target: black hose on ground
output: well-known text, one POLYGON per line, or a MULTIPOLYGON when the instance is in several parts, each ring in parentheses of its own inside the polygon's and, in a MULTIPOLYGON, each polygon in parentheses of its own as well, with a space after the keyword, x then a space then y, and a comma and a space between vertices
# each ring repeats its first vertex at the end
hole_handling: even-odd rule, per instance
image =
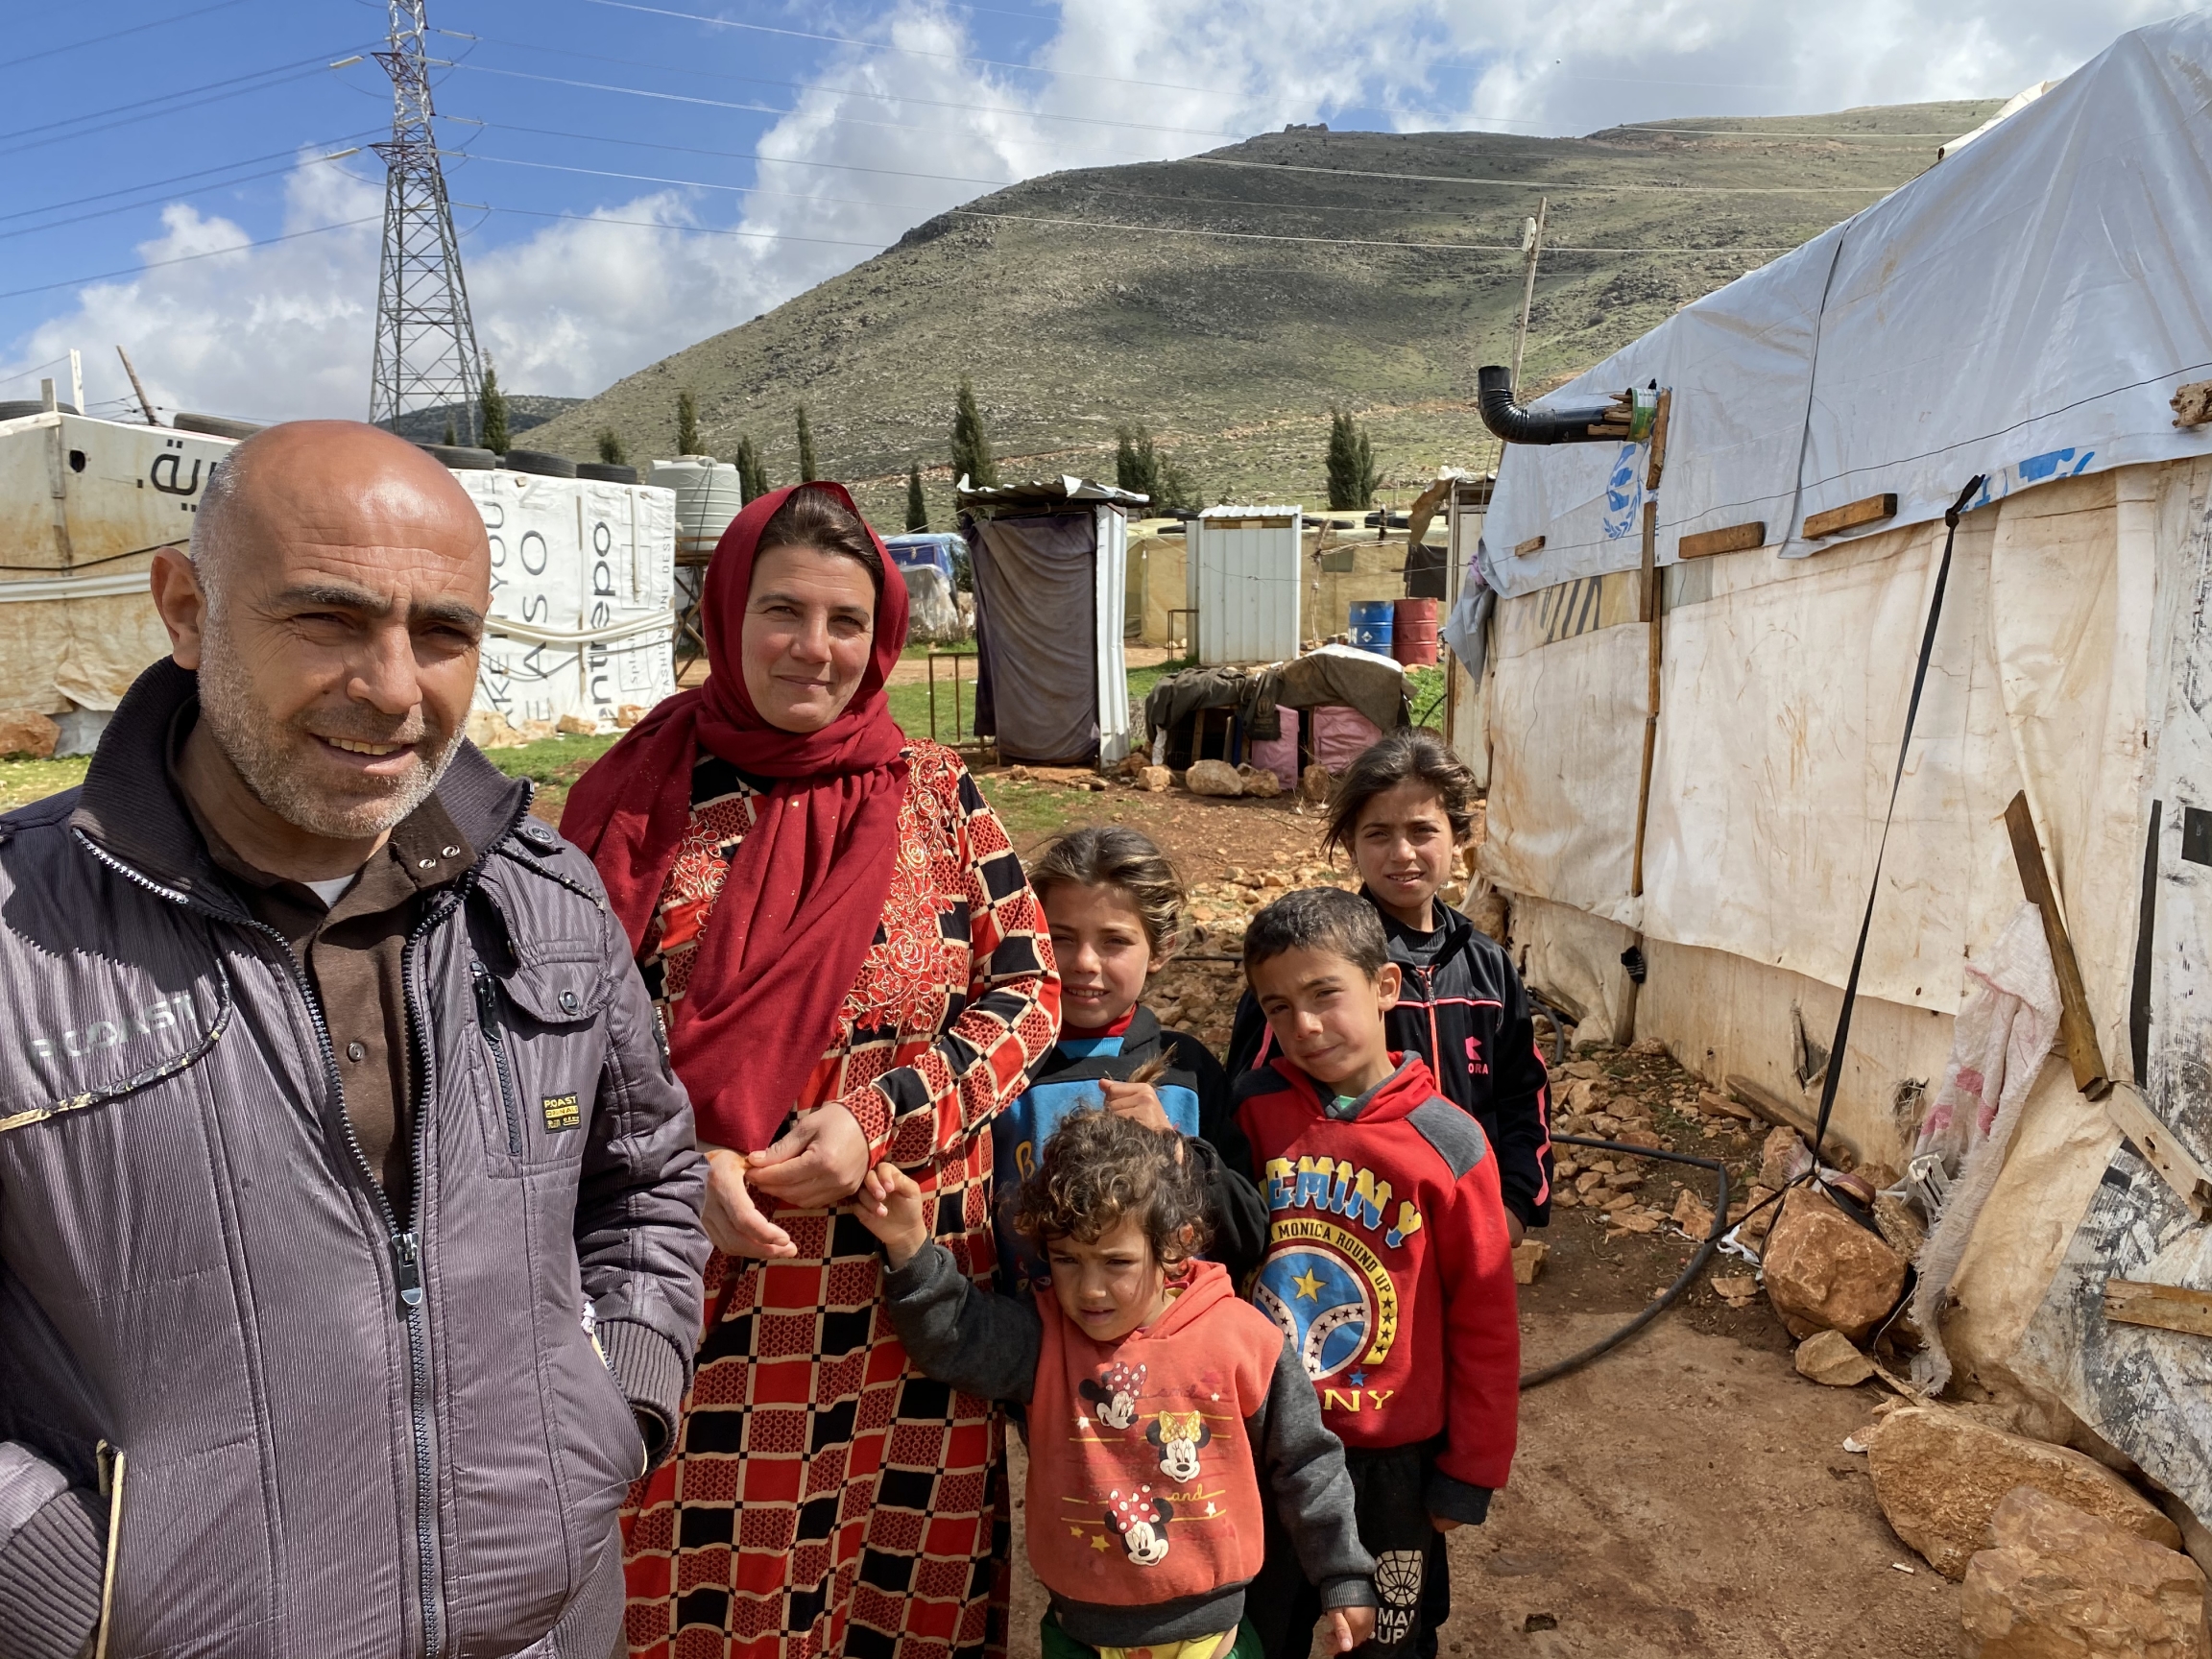
POLYGON ((1592 1346, 1539 1370, 1522 1375, 1518 1384, 1524 1392, 1579 1369, 1618 1346, 1671 1306, 1699 1275, 1728 1230, 1729 1180, 1724 1162, 1629 1143, 1576 1136, 1553 1135, 1552 1142, 1690 1165, 1714 1172, 1718 1190, 1712 1228, 1685 1268, 1668 1289, 1619 1329, 1592 1346))
POLYGON ((1482 421, 1491 433, 1505 442, 1526 445, 1549 445, 1605 441, 1622 436, 1622 426, 1605 423, 1623 420, 1613 403, 1573 410, 1538 411, 1523 407, 1514 401, 1511 372, 1503 366, 1482 366, 1479 371, 1479 408, 1482 421))

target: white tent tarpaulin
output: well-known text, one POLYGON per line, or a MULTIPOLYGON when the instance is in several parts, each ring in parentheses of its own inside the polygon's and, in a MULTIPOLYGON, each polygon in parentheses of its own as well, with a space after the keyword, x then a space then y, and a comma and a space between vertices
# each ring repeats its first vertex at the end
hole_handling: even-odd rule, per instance
POLYGON ((523 474, 502 470, 454 472, 482 513, 492 547, 493 608, 483 643, 475 704, 503 712, 515 725, 575 716, 606 729, 624 705, 649 708, 675 691, 671 652, 675 495, 667 489, 523 474))
MULTIPOLYGON (((1629 385, 1671 388, 1671 441, 1658 515, 1657 559, 1671 564, 1683 535, 1762 521, 1765 543, 1795 558, 1839 544, 1803 539, 1806 517, 1887 492, 1899 500, 1884 530, 1938 517, 1973 475, 1987 477, 1976 506, 2052 478, 2212 453, 2212 426, 2176 429, 2168 400, 2178 384, 2212 374, 2212 216, 2211 17, 2197 14, 2131 33, 1984 136, 1850 220, 1694 304, 1534 406, 1586 407, 1629 385)), ((1644 450, 1640 445, 1507 445, 1484 535, 1483 573, 1506 596, 1639 565, 1644 450), (1541 534, 1545 544, 1526 557, 1511 550, 1541 534)))

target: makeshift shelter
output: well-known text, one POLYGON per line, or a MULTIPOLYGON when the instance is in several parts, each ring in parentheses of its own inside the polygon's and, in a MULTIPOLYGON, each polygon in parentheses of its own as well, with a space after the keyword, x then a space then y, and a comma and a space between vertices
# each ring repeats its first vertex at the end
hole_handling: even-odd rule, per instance
POLYGON ((1334 710, 1358 717, 1345 723, 1372 734, 1409 723, 1403 667, 1391 659, 1347 646, 1330 645, 1279 662, 1243 666, 1194 667, 1160 679, 1145 697, 1144 715, 1153 762, 1180 769, 1200 758, 1219 758, 1238 765, 1256 758, 1254 747, 1291 738, 1297 746, 1291 778, 1317 757, 1326 763, 1340 757, 1319 752, 1313 719, 1283 720, 1282 709, 1308 715, 1334 710))
POLYGON ((1190 525, 1186 607, 1196 612, 1197 658, 1205 665, 1279 661, 1295 656, 1301 646, 1302 510, 1296 506, 1223 506, 1206 509, 1190 525))
POLYGON ((235 445, 230 439, 168 428, 96 420, 56 410, 0 421, 0 708, 48 714, 61 728, 60 754, 89 753, 108 718, 140 670, 170 652, 168 636, 149 597, 148 573, 155 551, 188 541, 197 505, 217 462, 235 445))
POLYGON ((955 498, 972 561, 978 656, 974 731, 993 739, 1004 759, 1050 764, 1111 766, 1125 757, 1132 741, 1123 648, 1127 517, 1147 498, 1070 475, 1053 481, 973 489, 964 478, 955 498))
MULTIPOLYGON (((2182 392, 2212 374, 2212 323, 2198 275, 2212 265, 2212 20, 2196 15, 2136 32, 1886 200, 1697 303, 1536 405, 1539 418, 1656 383, 1667 403, 1653 438, 1507 447, 1452 637, 1482 685, 1457 740, 1489 780, 1484 875, 1511 899, 1512 950, 1535 986, 1613 1042, 1651 1035, 1715 1083, 1735 1074, 1809 1112, 1825 1066, 1839 1069, 1836 1125, 1866 1160, 1901 1171, 1926 1099, 1946 1075, 1956 1019, 2023 901, 2005 808, 2024 791, 2110 1076, 2139 1083, 2180 1149, 2212 1162, 2212 394, 2182 392), (1869 891, 1875 905, 1848 1052, 1826 1055, 1869 891), (1883 842, 1925 626, 1940 593, 1924 691, 1883 842), (1946 510, 1974 479, 1943 582, 1946 510)), ((2212 1235, 2058 1062, 2042 1066, 1960 1268, 1942 1331, 1956 1364, 1980 1383, 2057 1404, 2212 1520, 2212 1342, 2104 1318, 2107 1280, 2212 1287, 2212 1235)))
POLYGON ((958 606, 954 549, 964 546, 957 533, 918 532, 884 539, 886 546, 910 594, 910 636, 927 641, 947 641, 966 637, 967 627, 958 606))

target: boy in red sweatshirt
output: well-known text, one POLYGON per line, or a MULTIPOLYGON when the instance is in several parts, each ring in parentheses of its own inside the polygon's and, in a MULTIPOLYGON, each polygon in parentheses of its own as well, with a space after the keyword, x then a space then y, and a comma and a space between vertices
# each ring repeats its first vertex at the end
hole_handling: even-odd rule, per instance
MULTIPOLYGON (((1506 1483, 1517 1430, 1519 1350, 1516 1299, 1497 1161, 1478 1121, 1443 1098, 1420 1055, 1389 1050, 1384 1018, 1398 997, 1400 974, 1374 908, 1357 896, 1334 888, 1294 891, 1256 914, 1244 938, 1247 981, 1274 1034, 1277 1057, 1236 1080, 1235 1135, 1222 1138, 1224 1163, 1245 1161, 1270 1210, 1269 1244, 1251 1295, 1286 1334, 1319 1397, 1323 1420, 1345 1444, 1361 1541, 1377 1558, 1378 1624, 1361 1659, 1431 1654, 1444 1610, 1423 1590, 1441 1575, 1442 1533, 1484 1520, 1491 1492, 1506 1483)), ((1250 1599, 1270 1655, 1305 1655, 1317 1610, 1280 1550, 1273 1550, 1250 1599)))
POLYGON ((886 1306, 910 1360, 926 1377, 1025 1407, 1029 1458, 1025 1511, 1028 1561, 1051 1597, 1040 1640, 1043 1659, 1261 1659, 1259 1639, 1244 1627, 1248 1585, 1262 1567, 1270 1513, 1285 1527, 1286 1571, 1330 1617, 1330 1653, 1349 1652, 1374 1629, 1373 1563, 1358 1540, 1341 1446, 1322 1425, 1311 1387, 1280 1331, 1238 1296, 1223 1265, 1193 1257, 1203 1243, 1208 1192, 1199 1159, 1180 1155, 1180 1137, 1095 1109, 1067 1117, 1020 1190, 1014 1222, 1050 1264, 1049 1290, 1007 1295, 972 1283, 930 1235, 931 1211, 909 1177, 888 1164, 874 1169, 853 1209, 884 1246, 886 1306))

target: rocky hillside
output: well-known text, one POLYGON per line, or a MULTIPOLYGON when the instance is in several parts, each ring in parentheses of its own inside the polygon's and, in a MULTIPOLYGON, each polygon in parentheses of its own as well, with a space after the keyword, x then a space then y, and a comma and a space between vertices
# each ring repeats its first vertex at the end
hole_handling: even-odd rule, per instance
POLYGON ((898 520, 909 459, 928 467, 933 519, 948 520, 950 425, 956 380, 971 375, 1007 476, 1110 471, 1117 425, 1144 421, 1210 499, 1319 501, 1330 406, 1361 412, 1387 479, 1416 481, 1440 464, 1487 465, 1495 451, 1472 407, 1477 366, 1509 359, 1522 297, 1521 221, 1550 197, 1525 381, 1555 385, 1699 297, 1870 203, 1931 165, 1937 143, 1986 119, 1994 104, 1960 101, 1766 120, 1690 120, 1550 141, 1499 134, 1285 132, 1188 159, 1052 174, 985 197, 909 230, 898 245, 762 316, 650 366, 532 431, 532 444, 589 459, 611 425, 634 457, 672 453, 678 391, 693 391, 709 447, 727 457, 749 433, 779 482, 796 474, 795 408, 806 404, 824 471, 852 481, 878 524, 898 520))

